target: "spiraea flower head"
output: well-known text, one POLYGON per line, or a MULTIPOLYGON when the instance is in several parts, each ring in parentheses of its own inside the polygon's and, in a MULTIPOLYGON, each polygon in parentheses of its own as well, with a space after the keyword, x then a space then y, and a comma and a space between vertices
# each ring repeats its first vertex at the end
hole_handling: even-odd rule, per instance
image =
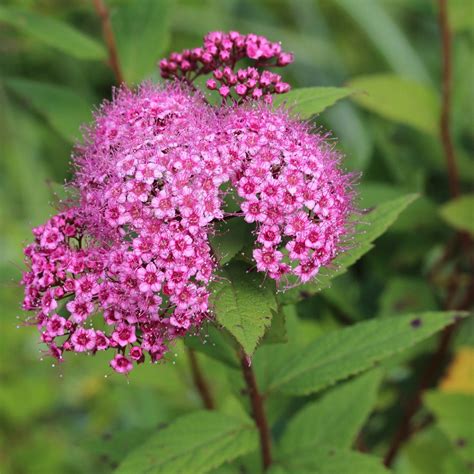
MULTIPOLYGON (((177 66, 161 65, 167 76, 180 79, 167 87, 145 84, 133 91, 123 87, 116 91, 112 101, 103 104, 74 154, 75 177, 70 185, 77 196, 73 204, 33 231, 35 239, 25 250, 28 269, 22 280, 25 290, 24 309, 35 313, 34 320, 52 355, 60 359, 68 351, 83 352, 112 351, 110 366, 117 372, 126 374, 146 359, 156 362, 163 358, 173 340, 195 329, 212 316, 209 288, 218 268, 209 241, 216 222, 229 218, 240 218, 253 225, 255 237, 253 256, 256 268, 284 287, 291 278, 303 283, 315 277, 321 267, 328 265, 338 253, 348 231, 348 216, 352 209, 350 178, 338 169, 340 157, 324 134, 314 133, 309 126, 292 118, 282 109, 275 110, 264 100, 236 101, 213 107, 181 80, 189 72, 203 69, 224 79, 227 66, 244 57, 251 58, 259 67, 271 61, 282 67, 293 59, 276 44, 255 35, 209 33, 202 49, 172 59, 177 66), (224 197, 231 191, 235 196, 241 211, 227 214, 224 197)), ((278 93, 272 74, 265 70, 259 73, 258 80, 264 94, 278 93)), ((250 97, 237 88, 248 80, 247 70, 236 71, 236 82, 232 84, 226 79, 220 82, 242 97, 250 97)))

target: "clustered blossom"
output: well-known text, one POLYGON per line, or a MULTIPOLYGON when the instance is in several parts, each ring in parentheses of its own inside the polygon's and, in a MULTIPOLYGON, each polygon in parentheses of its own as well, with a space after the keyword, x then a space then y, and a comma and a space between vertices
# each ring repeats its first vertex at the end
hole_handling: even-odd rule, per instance
POLYGON ((275 93, 280 94, 290 91, 290 85, 281 80, 281 76, 268 70, 269 67, 283 67, 293 62, 293 54, 282 51, 280 43, 271 42, 267 38, 253 34, 243 35, 237 32, 233 31, 227 34, 220 32, 212 32, 205 36, 203 46, 189 50, 185 50, 180 53, 173 53, 166 59, 160 61, 160 68, 162 77, 168 79, 174 77, 190 84, 199 75, 212 73, 213 77, 207 80, 206 85, 209 90, 217 90, 224 99, 231 96, 233 91, 235 97, 241 100, 249 98, 271 101, 271 94, 275 93), (235 70, 236 63, 243 59, 251 60, 252 66, 235 70))
MULTIPOLYGON (((109 364, 115 371, 126 374, 147 358, 153 362, 162 359, 173 340, 200 326, 203 321, 212 317, 209 286, 218 267, 209 242, 215 222, 228 218, 242 218, 254 224, 255 244, 253 255, 257 269, 284 285, 293 278, 303 283, 315 277, 319 269, 333 261, 348 231, 347 220, 352 201, 349 178, 338 169, 339 156, 323 135, 312 133, 308 125, 290 118, 285 110, 273 110, 263 101, 210 107, 202 96, 180 84, 164 87, 146 84, 133 91, 123 88, 117 91, 112 102, 103 105, 75 154, 75 178, 71 184, 78 196, 76 202, 33 231, 36 240, 24 250, 29 268, 22 280, 25 290, 24 309, 35 312, 34 320, 51 354, 59 359, 68 351, 93 353, 110 349, 115 353, 109 364), (241 212, 227 214, 224 197, 233 191, 241 212)), ((206 38, 205 47, 232 39, 251 57, 286 61, 278 46, 254 35, 244 37, 214 33, 206 38)), ((224 65, 227 58, 219 56, 224 65)))

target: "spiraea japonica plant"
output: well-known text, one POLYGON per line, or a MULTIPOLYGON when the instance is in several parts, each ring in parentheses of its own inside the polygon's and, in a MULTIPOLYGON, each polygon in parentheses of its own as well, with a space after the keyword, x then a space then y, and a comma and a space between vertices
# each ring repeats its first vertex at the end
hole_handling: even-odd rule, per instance
POLYGON ((357 174, 346 171, 335 137, 308 119, 356 90, 318 87, 292 90, 279 72, 293 62, 293 55, 262 35, 210 32, 201 46, 170 55, 158 63, 163 83, 148 82, 132 87, 122 83, 113 91, 113 98, 95 111, 93 122, 83 127, 83 138, 73 150, 73 177, 66 186, 67 196, 47 223, 33 229, 34 241, 25 248, 26 268, 22 281, 25 291, 23 308, 31 313, 28 322, 37 327, 47 355, 62 363, 64 373, 71 353, 106 354, 110 369, 104 364, 104 372, 124 374, 132 383, 142 364, 155 363, 156 376, 172 360, 175 347, 185 342, 196 387, 207 409, 184 415, 148 436, 119 463, 118 473, 272 472, 276 473, 387 473, 379 458, 350 450, 374 404, 386 361, 464 316, 458 312, 432 312, 373 319, 332 330, 309 341, 295 315, 296 305, 330 286, 330 282, 363 256, 417 195, 409 194, 365 210, 357 202, 357 174), (233 387, 226 403, 215 403, 212 372, 203 372, 196 353, 202 352, 223 366, 233 387))

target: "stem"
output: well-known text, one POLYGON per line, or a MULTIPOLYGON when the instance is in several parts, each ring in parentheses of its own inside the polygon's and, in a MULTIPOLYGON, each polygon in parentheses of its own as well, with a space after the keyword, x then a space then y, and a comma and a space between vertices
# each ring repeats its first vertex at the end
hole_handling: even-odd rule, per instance
POLYGON ((442 59, 442 106, 440 124, 441 139, 447 165, 449 184, 451 193, 454 198, 460 195, 460 188, 459 177, 450 129, 451 92, 452 86, 452 61, 451 48, 452 38, 448 20, 447 5, 447 0, 439 0, 439 24, 441 35, 442 59))
MULTIPOLYGON (((442 107, 440 121, 440 133, 447 166, 450 191, 453 199, 460 195, 460 183, 453 143, 450 130, 451 91, 452 87, 452 64, 451 47, 452 39, 448 21, 447 0, 438 0, 439 8, 439 26, 441 34, 442 74, 442 107)), ((429 363, 422 375, 419 385, 413 397, 406 405, 400 426, 393 438, 383 463, 388 467, 392 464, 400 448, 410 437, 413 432, 411 428, 412 419, 421 406, 423 393, 433 382, 449 350, 449 346, 458 324, 456 323, 444 329, 439 339, 437 349, 433 354, 429 363)), ((470 298, 466 298, 459 305, 455 304, 456 295, 458 290, 458 285, 454 285, 449 291, 444 305, 447 310, 457 307, 461 309, 468 308, 471 302, 470 298)), ((470 245, 469 238, 459 234, 467 250, 470 245)), ((449 257, 452 249, 448 246, 440 265, 449 257)))
POLYGON ((241 365, 244 378, 247 386, 247 390, 252 406, 252 415, 259 431, 261 451, 264 471, 268 469, 272 463, 271 446, 271 437, 266 416, 264 405, 264 399, 259 391, 254 373, 249 360, 242 351, 240 355, 241 365))
POLYGON ((194 350, 188 347, 187 349, 193 380, 202 400, 204 406, 207 410, 211 410, 215 409, 215 406, 211 392, 206 380, 203 375, 200 367, 194 350))
POLYGON ((103 0, 92 0, 96 11, 101 20, 103 37, 107 47, 109 57, 108 58, 108 62, 115 76, 116 81, 119 86, 125 82, 120 66, 117 50, 115 38, 110 20, 109 10, 103 0))

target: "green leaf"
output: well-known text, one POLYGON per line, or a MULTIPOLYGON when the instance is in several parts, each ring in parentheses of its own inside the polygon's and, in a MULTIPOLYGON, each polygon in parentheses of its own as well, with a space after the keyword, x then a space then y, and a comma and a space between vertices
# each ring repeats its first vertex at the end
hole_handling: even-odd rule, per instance
POLYGON ((355 94, 352 99, 360 105, 388 119, 415 127, 419 130, 433 135, 437 134, 440 111, 439 99, 435 91, 428 86, 391 74, 378 74, 353 78, 348 84, 350 88, 366 93, 355 94))
POLYGON ((131 84, 139 82, 156 70, 158 61, 167 47, 169 39, 169 29, 168 25, 169 11, 169 0, 131 0, 121 5, 113 12, 112 19, 113 28, 115 33, 120 63, 126 82, 131 84))
POLYGON ((353 239, 351 243, 352 248, 344 252, 333 261, 331 269, 322 269, 320 274, 315 281, 299 286, 288 291, 282 295, 282 300, 285 304, 297 301, 301 298, 302 291, 310 296, 330 286, 331 280, 336 277, 346 272, 348 267, 358 261, 362 256, 373 248, 372 242, 386 231, 396 220, 403 210, 417 198, 417 194, 410 194, 399 198, 385 202, 361 217, 358 217, 360 223, 356 225, 353 239))
POLYGON ((446 312, 425 312, 427 313, 411 314, 367 321, 340 330, 336 330, 319 338, 286 361, 276 373, 272 374, 272 379, 269 384, 268 391, 278 390, 288 394, 303 395, 318 391, 352 375, 363 371, 373 366, 378 362, 402 351, 425 339, 454 321, 456 316, 466 316, 466 313, 446 312))
POLYGON ((443 219, 453 227, 459 230, 468 232, 474 235, 474 194, 466 194, 450 201, 441 207, 440 212, 443 219))
POLYGON ((376 401, 376 393, 381 380, 381 371, 373 370, 359 376, 332 389, 320 399, 308 404, 293 417, 284 433, 280 443, 281 458, 298 456, 299 452, 310 451, 324 444, 349 449, 376 401))
POLYGON ((283 104, 290 108, 291 112, 298 115, 300 118, 305 119, 309 118, 313 115, 320 113, 330 106, 334 104, 339 100, 351 95, 354 91, 348 88, 326 87, 310 87, 294 89, 285 94, 275 97, 273 103, 277 107, 283 104))
POLYGON ((253 353, 259 340, 264 334, 272 319, 272 311, 276 311, 277 307, 274 291, 274 284, 269 281, 263 281, 262 276, 254 272, 248 272, 246 264, 235 260, 224 268, 220 280, 213 285, 213 303, 217 321, 235 337, 248 355, 253 353))
POLYGON ((0 6, 0 22, 4 22, 17 28, 34 39, 40 41, 49 46, 53 47, 79 59, 98 60, 106 59, 106 52, 102 44, 84 34, 72 27, 58 20, 18 8, 10 7, 0 6))
POLYGON ((269 474, 292 474, 296 473, 301 474, 388 474, 389 472, 383 465, 382 460, 372 456, 364 455, 358 453, 325 446, 310 450, 293 457, 293 456, 281 461, 268 471, 269 474))
POLYGON ((462 458, 470 462, 474 462, 474 395, 465 393, 445 393, 437 391, 430 391, 424 395, 424 402, 428 409, 433 412, 437 420, 438 425, 450 440, 458 453, 462 458))
POLYGON ((218 329, 214 325, 208 324, 201 329, 199 334, 195 335, 187 335, 184 340, 187 346, 225 364, 233 368, 240 368, 240 363, 237 358, 236 352, 232 346, 233 339, 231 337, 228 333, 218 329))
POLYGON ((275 311, 272 310, 272 319, 271 324, 264 336, 261 343, 271 344, 280 343, 284 343, 288 342, 288 337, 286 327, 286 321, 285 314, 282 307, 278 305, 278 309, 275 311))
POLYGON ((175 474, 189 472, 196 474, 206 473, 224 463, 258 448, 257 431, 253 423, 216 412, 204 411, 198 411, 191 414, 183 416, 153 436, 139 448, 132 452, 120 465, 116 470, 117 474, 175 474))
MULTIPOLYGON (((378 0, 335 0, 334 2, 344 9, 354 20, 359 26, 361 32, 367 36, 389 66, 398 74, 425 83, 429 83, 431 79, 422 59, 419 54, 419 48, 416 48, 412 40, 404 33, 399 21, 394 19, 390 13, 389 4, 378 0)), ((362 42, 359 47, 367 51, 373 51, 362 42)), ((373 53, 369 52, 371 60, 375 60, 373 53)), ((354 46, 351 50, 356 53, 354 46)))
POLYGON ((455 32, 472 31, 474 27, 474 14, 473 7, 472 3, 465 0, 450 0, 447 4, 448 9, 449 21, 450 25, 455 32))
POLYGON ((220 265, 223 265, 229 262, 242 248, 253 240, 250 232, 251 226, 245 222, 243 218, 235 218, 225 221, 217 222, 215 226, 215 233, 211 236, 210 241, 211 245, 220 265))
POLYGON ((45 117, 53 128, 68 141, 73 142, 80 136, 80 125, 91 120, 91 105, 80 96, 67 87, 23 79, 9 79, 5 82, 13 91, 29 102, 38 113, 45 117))
POLYGON ((396 470, 397 474, 468 474, 471 472, 456 452, 460 448, 453 448, 446 437, 436 424, 422 430, 414 435, 398 454, 396 462, 397 469, 396 470))

